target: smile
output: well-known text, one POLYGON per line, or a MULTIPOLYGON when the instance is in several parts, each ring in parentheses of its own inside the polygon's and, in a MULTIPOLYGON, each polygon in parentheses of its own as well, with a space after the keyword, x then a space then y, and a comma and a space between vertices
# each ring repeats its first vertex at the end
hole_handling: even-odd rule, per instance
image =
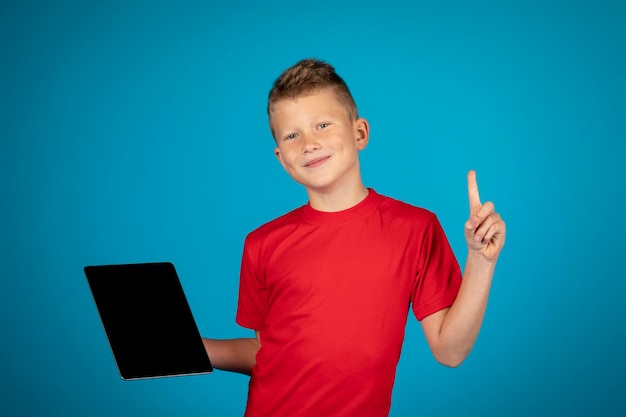
POLYGON ((304 165, 304 167, 309 168, 315 168, 320 166, 326 162, 330 157, 331 156, 325 156, 323 157, 317 158, 307 162, 304 165))

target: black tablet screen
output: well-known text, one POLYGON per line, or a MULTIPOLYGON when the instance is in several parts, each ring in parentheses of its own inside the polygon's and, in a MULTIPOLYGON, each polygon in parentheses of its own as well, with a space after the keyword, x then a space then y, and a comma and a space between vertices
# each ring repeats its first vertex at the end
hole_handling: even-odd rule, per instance
POLYGON ((94 266, 85 267, 85 272, 122 379, 133 379, 192 374, 212 372, 212 368, 194 319, 173 264, 169 263, 146 263, 138 264, 94 266))

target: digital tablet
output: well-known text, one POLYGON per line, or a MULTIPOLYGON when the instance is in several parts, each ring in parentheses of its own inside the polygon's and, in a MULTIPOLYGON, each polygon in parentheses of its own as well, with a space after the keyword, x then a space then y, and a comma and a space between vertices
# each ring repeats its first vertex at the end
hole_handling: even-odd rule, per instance
POLYGON ((173 264, 169 262, 86 266, 84 271, 116 363, 122 379, 127 380, 210 373, 213 369, 179 279, 173 264))

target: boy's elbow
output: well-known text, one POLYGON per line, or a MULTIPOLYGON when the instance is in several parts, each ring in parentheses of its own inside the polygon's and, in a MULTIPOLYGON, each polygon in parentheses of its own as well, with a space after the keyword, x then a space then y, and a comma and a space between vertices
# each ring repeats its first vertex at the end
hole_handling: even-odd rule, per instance
POLYGON ((455 359, 437 359, 438 362, 442 365, 446 367, 452 368, 456 368, 460 366, 464 359, 459 359, 453 358, 455 359))
POLYGON ((465 352, 451 353, 453 352, 439 353, 433 352, 436 360, 442 365, 451 368, 456 368, 460 366, 464 361, 468 357, 469 351, 465 352))

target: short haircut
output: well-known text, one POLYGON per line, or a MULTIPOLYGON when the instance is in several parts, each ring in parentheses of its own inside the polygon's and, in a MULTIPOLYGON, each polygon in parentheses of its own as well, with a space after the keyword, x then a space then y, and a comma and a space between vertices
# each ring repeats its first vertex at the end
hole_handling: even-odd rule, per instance
POLYGON ((267 111, 269 117, 273 105, 279 101, 286 99, 295 99, 299 97, 316 93, 325 88, 332 88, 340 101, 346 108, 350 117, 354 119, 358 119, 358 112, 356 104, 345 81, 336 73, 334 67, 323 61, 315 59, 304 59, 284 71, 274 83, 269 95, 267 111))

